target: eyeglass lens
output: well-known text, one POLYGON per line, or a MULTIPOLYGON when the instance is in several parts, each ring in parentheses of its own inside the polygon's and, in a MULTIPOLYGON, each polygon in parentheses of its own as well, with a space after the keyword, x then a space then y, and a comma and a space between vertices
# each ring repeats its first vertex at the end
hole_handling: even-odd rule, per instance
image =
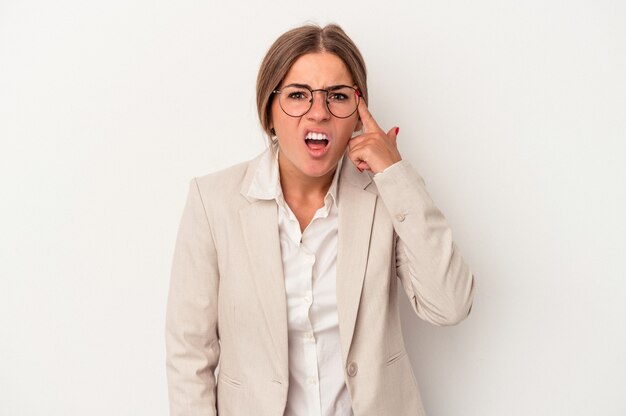
MULTIPOLYGON (((296 117, 302 116, 308 112, 312 106, 314 97, 312 91, 308 88, 296 86, 286 86, 281 90, 279 95, 280 105, 284 112, 291 116, 296 117)), ((352 115, 356 111, 358 104, 358 96, 355 89, 347 86, 342 86, 333 89, 327 92, 324 90, 316 90, 326 95, 326 101, 329 112, 336 117, 341 118, 346 118, 352 115)))

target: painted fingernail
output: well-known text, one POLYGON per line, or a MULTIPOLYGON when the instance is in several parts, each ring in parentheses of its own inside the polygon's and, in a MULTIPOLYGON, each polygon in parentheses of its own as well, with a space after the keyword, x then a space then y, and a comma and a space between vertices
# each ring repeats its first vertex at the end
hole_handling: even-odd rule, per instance
POLYGON ((398 135, 400 128, 398 127, 396 127, 396 135, 398 135))

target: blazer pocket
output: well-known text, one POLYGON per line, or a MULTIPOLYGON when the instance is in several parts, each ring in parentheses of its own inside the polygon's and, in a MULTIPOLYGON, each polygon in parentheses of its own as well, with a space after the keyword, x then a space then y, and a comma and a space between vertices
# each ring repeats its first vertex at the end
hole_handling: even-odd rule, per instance
POLYGON ((406 356, 406 351, 402 350, 394 354, 387 359, 386 365, 389 366, 395 363, 399 360, 406 356))
POLYGON ((221 381, 224 383, 236 388, 242 388, 242 384, 240 381, 233 378, 229 376, 221 370, 220 371, 218 375, 218 382, 221 381))

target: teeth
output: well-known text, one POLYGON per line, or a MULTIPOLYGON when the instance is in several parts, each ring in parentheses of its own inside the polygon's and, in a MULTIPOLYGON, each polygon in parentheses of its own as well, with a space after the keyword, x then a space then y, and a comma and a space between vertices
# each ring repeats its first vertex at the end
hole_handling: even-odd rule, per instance
POLYGON ((306 139, 313 140, 328 140, 327 136, 325 134, 321 133, 310 132, 306 135, 306 139))

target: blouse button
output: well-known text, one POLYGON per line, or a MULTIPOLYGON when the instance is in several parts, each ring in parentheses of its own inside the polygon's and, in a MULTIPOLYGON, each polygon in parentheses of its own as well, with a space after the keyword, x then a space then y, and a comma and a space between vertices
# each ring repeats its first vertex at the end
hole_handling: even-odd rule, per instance
POLYGON ((396 217, 398 221, 403 222, 405 220, 406 216, 407 215, 400 213, 402 214, 398 214, 396 217))
POLYGON ((354 377, 357 374, 358 368, 357 364, 354 362, 350 362, 347 368, 347 372, 350 377, 354 377))

